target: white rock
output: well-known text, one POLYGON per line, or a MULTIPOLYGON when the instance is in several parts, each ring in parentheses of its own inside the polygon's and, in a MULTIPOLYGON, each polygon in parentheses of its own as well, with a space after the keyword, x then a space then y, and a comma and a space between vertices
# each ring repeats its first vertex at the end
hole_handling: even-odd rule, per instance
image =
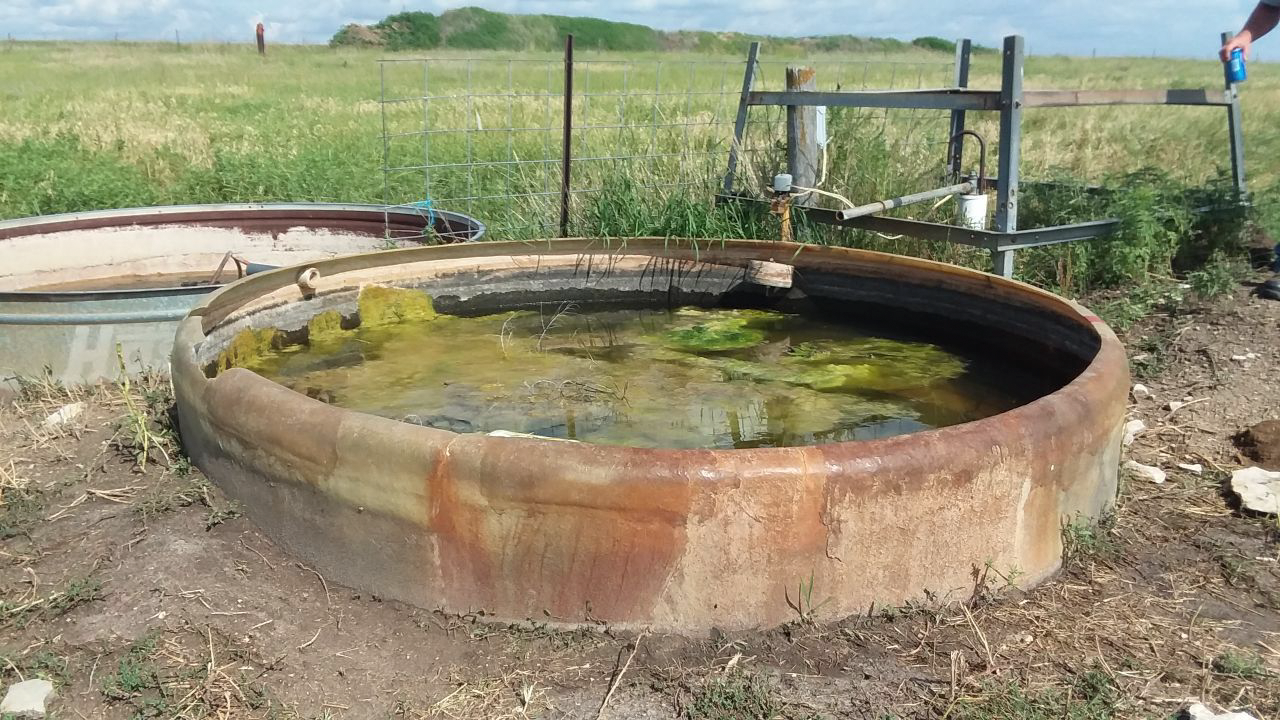
POLYGON ((1137 400, 1145 399, 1151 397, 1152 393, 1144 384, 1139 383, 1134 385, 1131 392, 1133 397, 1137 400))
POLYGON ((83 413, 86 407, 85 403, 81 402, 77 402, 62 406, 63 407, 51 414, 43 420, 42 427, 46 429, 55 429, 70 422, 83 413))
POLYGON ((9 688, 0 704, 0 713, 7 717, 11 715, 20 718, 42 718, 45 714, 45 703, 53 694, 54 690, 53 685, 50 681, 41 679, 33 679, 14 684, 9 688))
POLYGON ((1136 475, 1148 479, 1157 484, 1161 484, 1165 482, 1167 476, 1163 470, 1157 467, 1142 464, 1132 460, 1125 462, 1124 467, 1136 475))
POLYGON ((1139 419, 1134 419, 1127 422, 1124 427, 1123 445, 1128 446, 1132 444, 1139 433, 1146 429, 1145 423, 1139 419))
POLYGON ((1197 702, 1183 709, 1178 715, 1179 720, 1257 720, 1255 716, 1242 712, 1232 712, 1220 714, 1215 713, 1203 704, 1197 702))
POLYGON ((1252 352, 1247 352, 1249 353, 1236 355, 1231 356, 1231 360, 1238 362, 1244 362, 1253 360, 1257 359, 1258 355, 1252 352))
POLYGON ((1231 489, 1239 496, 1244 507, 1255 512, 1276 514, 1280 507, 1280 472, 1273 472, 1257 467, 1248 467, 1233 471, 1231 479, 1231 489))
POLYGON ((1166 405, 1166 409, 1172 412, 1177 410, 1186 405, 1187 403, 1180 401, 1171 401, 1166 405))
POLYGON ((1194 475, 1201 475, 1203 471, 1203 466, 1200 464, 1190 464, 1180 463, 1175 466, 1194 475))
POLYGON ((493 437, 521 438, 562 442, 577 443, 581 441, 579 441, 567 438, 549 437, 520 432, 504 430, 495 430, 486 434, 493 437))

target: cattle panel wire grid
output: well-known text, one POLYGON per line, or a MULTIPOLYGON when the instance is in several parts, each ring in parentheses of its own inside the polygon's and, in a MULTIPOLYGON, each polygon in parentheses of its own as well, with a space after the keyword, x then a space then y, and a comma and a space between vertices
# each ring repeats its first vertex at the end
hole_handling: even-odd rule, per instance
MULTIPOLYGON (((437 209, 466 213, 485 223, 491 239, 522 240, 558 236, 560 228, 565 72, 563 57, 544 55, 521 58, 453 58, 389 59, 380 62, 384 201, 388 208, 412 209, 429 215, 437 209)), ((571 142, 571 234, 592 233, 612 191, 659 207, 675 193, 711 201, 724 180, 746 63, 745 48, 741 58, 707 59, 590 58, 574 60, 571 142)), ((832 109, 829 115, 828 188, 840 192, 892 191, 944 173, 947 115, 938 111, 832 109)), ((755 67, 754 90, 784 90, 787 64, 815 67, 819 89, 900 89, 951 85, 952 62, 847 59, 814 61, 760 60, 755 67)), ((772 175, 785 170, 785 108, 752 107, 734 182, 739 191, 762 194, 772 175)))

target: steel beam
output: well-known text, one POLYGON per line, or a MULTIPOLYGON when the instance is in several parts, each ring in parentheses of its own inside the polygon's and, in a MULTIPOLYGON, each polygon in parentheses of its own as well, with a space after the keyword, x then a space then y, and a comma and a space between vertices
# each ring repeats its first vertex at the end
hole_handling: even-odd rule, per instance
POLYGON ((994 91, 972 90, 961 88, 944 88, 914 90, 791 92, 765 91, 749 92, 748 105, 852 107, 955 110, 999 110, 1000 93, 994 91))
MULTIPOLYGON (((995 221, 996 231, 1007 234, 1017 230, 1017 219, 1019 192, 1021 125, 1023 87, 1024 40, 1020 35, 1005 37, 1002 58, 1002 85, 1000 95, 1000 130, 997 190, 997 204, 995 221)), ((993 272, 1006 277, 1013 277, 1013 251, 1005 249, 992 249, 993 272)))
MULTIPOLYGON (((1224 64, 1224 82, 1225 92, 1229 99, 1227 106, 1228 133, 1231 157, 1233 183, 1242 198, 1247 192, 1247 187, 1245 175, 1244 147, 1241 112, 1239 103, 1238 88, 1231 80, 1230 75, 1229 65, 1224 64)), ((1231 39, 1232 33, 1224 32, 1221 36, 1223 45, 1231 39)))
POLYGON ((1068 225, 1023 230, 1003 235, 999 241, 998 246, 1001 250, 1011 252, 1017 250, 1076 241, 1093 239, 1107 235, 1115 229, 1119 221, 1115 219, 1098 220, 1068 225))
MULTIPOLYGON (((955 84, 957 88, 966 88, 968 84, 971 53, 971 42, 968 38, 959 40, 956 44, 955 75, 955 84)), ((947 159, 951 177, 958 179, 962 171, 963 146, 962 142, 953 142, 949 148, 949 155, 947 159)), ((965 110, 959 109, 952 109, 950 117, 948 138, 955 138, 965 130, 965 110)))
POLYGON ((749 47, 743 81, 739 105, 735 122, 733 140, 729 149, 728 165, 726 174, 723 181, 723 192, 730 195, 733 191, 733 185, 746 128, 748 118, 749 106, 748 102, 758 58, 760 42, 752 42, 749 47))
POLYGON ((1196 88, 1197 89, 1117 90, 1033 90, 1024 92, 1023 107, 1029 108, 1131 105, 1178 105, 1201 106, 1226 106, 1230 104, 1229 94, 1219 90, 1196 88))

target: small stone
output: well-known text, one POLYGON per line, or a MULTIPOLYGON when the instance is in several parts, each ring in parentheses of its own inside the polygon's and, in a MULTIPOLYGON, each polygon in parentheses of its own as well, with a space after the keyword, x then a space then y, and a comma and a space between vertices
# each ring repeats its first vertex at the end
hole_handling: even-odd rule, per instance
POLYGON ((1133 419, 1126 423, 1123 430, 1123 445, 1128 446, 1132 444, 1136 438, 1138 434, 1146 429, 1145 423, 1139 419, 1133 419))
POLYGON ((1177 720, 1257 720, 1255 716, 1242 712, 1233 712, 1217 714, 1201 703, 1196 702, 1180 710, 1176 716, 1177 720))
POLYGON ((1203 470, 1203 466, 1200 464, 1190 464, 1180 463, 1176 465, 1178 468, 1197 476, 1202 474, 1203 470))
POLYGON ((1249 467, 1233 471, 1231 479, 1231 488, 1239 497, 1243 506, 1251 511, 1274 514, 1280 509, 1280 472, 1272 472, 1259 467, 1249 467))
POLYGON ((1150 390, 1144 385, 1140 383, 1134 385, 1131 392, 1135 400, 1140 400, 1150 398, 1152 394, 1150 390))
POLYGON ((1171 401, 1166 405, 1166 409, 1172 412, 1177 410, 1186 405, 1187 403, 1180 401, 1171 401))
POLYGON ((33 679, 14 684, 9 688, 0 704, 0 714, 7 718, 11 716, 18 718, 43 718, 46 712, 45 707, 46 701, 54 694, 54 687, 50 681, 42 679, 33 679))
POLYGON ((1167 476, 1165 472, 1157 467, 1142 464, 1132 460, 1125 462, 1124 467, 1135 475, 1145 478, 1157 484, 1161 484, 1165 482, 1167 476))
POLYGON ((41 424, 43 428, 49 430, 55 429, 64 425, 70 422, 84 412, 86 406, 84 402, 77 402, 63 406, 58 410, 46 417, 41 424))

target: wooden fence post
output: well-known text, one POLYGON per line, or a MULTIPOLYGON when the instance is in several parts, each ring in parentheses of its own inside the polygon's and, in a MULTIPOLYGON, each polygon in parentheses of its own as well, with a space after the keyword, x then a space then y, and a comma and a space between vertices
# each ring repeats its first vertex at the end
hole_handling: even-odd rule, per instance
MULTIPOLYGON (((794 185, 802 187, 812 187, 816 184, 819 164, 819 153, 817 141, 817 108, 813 106, 802 106, 788 105, 787 110, 787 157, 788 171, 792 176, 794 185)), ((814 68, 790 66, 786 70, 786 88, 787 92, 816 91, 816 74, 814 68)), ((812 194, 806 196, 802 193, 797 195, 797 203, 804 205, 813 204, 812 194)))

